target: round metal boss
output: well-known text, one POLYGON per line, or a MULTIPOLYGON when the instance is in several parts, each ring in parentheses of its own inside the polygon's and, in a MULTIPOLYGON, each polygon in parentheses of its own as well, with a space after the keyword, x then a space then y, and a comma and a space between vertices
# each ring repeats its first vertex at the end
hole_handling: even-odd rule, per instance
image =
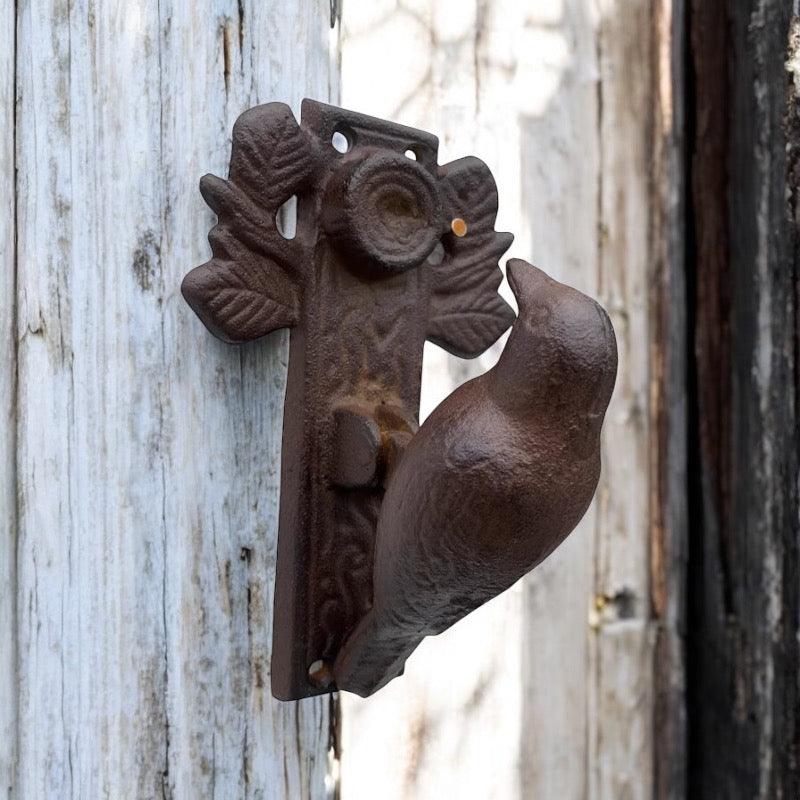
POLYGON ((430 174, 418 163, 402 155, 379 154, 350 165, 333 179, 327 207, 331 211, 325 222, 326 229, 338 244, 360 260, 365 260, 390 272, 401 272, 418 265, 431 253, 442 234, 443 225, 442 208, 436 183, 430 174))

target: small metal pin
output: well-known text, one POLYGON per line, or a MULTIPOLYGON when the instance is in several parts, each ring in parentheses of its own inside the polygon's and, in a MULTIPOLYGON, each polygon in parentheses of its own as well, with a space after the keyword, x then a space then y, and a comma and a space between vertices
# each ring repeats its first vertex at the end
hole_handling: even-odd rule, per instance
POLYGON ((460 238, 465 236, 467 232, 467 223, 462 218, 458 217, 452 220, 451 225, 451 230, 456 236, 460 238))
POLYGON ((332 680, 332 673, 329 665, 323 660, 320 659, 313 662, 308 669, 308 676, 312 683, 318 686, 323 687, 328 686, 332 680))

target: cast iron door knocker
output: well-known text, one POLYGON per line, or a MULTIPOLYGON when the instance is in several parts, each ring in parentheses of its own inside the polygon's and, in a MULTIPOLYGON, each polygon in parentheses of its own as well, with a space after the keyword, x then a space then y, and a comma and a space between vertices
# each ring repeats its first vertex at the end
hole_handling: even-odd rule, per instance
POLYGON ((406 659, 425 636, 439 633, 517 581, 550 554, 576 526, 591 502, 600 474, 600 430, 616 377, 616 343, 609 317, 595 301, 520 260, 509 260, 508 277, 519 306, 518 318, 497 291, 503 276, 497 264, 513 237, 493 230, 499 198, 488 166, 473 156, 438 166, 438 139, 431 134, 305 99, 299 126, 288 106, 274 102, 245 111, 234 126, 229 178, 203 177, 200 191, 219 219, 209 236, 213 258, 186 275, 181 291, 211 333, 229 342, 247 342, 283 327, 291 328, 284 424, 272 672, 273 695, 288 701, 339 689, 369 696, 402 672, 406 659), (428 339, 460 357, 476 357, 514 325, 497 366, 454 391, 419 428, 418 419, 423 343, 428 339), (279 209, 292 197, 297 199, 296 235, 284 238, 278 224, 279 209))

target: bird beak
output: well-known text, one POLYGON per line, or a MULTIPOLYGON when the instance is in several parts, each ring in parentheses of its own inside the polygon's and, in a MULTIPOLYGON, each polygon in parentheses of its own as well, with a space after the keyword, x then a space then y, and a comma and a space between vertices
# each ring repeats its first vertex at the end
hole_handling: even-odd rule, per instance
POLYGON ((510 259, 507 264, 507 274, 509 283, 521 309, 533 301, 537 294, 541 292, 543 288, 555 282, 543 271, 520 259, 510 259))

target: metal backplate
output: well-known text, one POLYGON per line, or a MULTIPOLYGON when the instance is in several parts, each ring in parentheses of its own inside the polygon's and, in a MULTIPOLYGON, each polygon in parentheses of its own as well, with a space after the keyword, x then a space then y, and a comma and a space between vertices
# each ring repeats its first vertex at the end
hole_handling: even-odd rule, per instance
POLYGON ((472 157, 437 165, 438 140, 430 134, 306 99, 299 126, 288 107, 276 102, 246 111, 234 126, 229 178, 203 177, 201 192, 220 220, 209 235, 214 258, 188 273, 181 288, 186 299, 213 334, 232 342, 247 342, 282 327, 292 328, 284 418, 279 534, 272 671, 272 692, 280 699, 296 699, 334 690, 332 666, 344 640, 371 608, 374 535, 387 481, 400 454, 417 429, 423 343, 428 339, 461 356, 476 357, 510 326, 515 314, 496 291, 502 278, 497 261, 511 243, 511 235, 494 232, 498 192, 484 162, 472 157), (296 234, 287 240, 278 229, 285 201, 297 197, 296 234))

